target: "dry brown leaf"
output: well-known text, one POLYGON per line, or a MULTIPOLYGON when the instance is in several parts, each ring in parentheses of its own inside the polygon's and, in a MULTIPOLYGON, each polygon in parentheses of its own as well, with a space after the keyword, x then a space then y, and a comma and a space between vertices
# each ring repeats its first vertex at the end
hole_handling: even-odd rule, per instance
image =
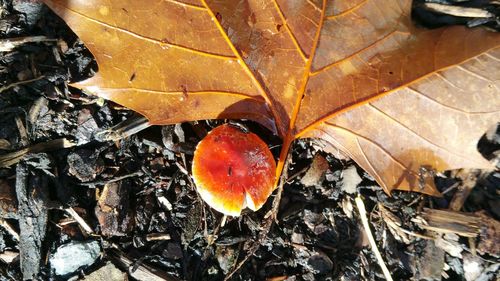
MULTIPOLYGON (((476 150, 476 143, 483 133, 500 119, 499 83, 500 79, 500 35, 480 29, 469 30, 460 26, 431 30, 417 29, 410 20, 411 0, 349 0, 327 1, 312 0, 296 1, 275 0, 221 1, 189 0, 79 0, 55 1, 45 0, 47 4, 63 18, 94 54, 99 66, 98 75, 75 85, 144 114, 153 124, 168 124, 192 120, 218 118, 245 118, 254 120, 274 129, 283 139, 283 150, 277 167, 280 174, 291 141, 301 137, 319 137, 348 154, 365 169, 389 192, 394 189, 418 190, 418 172, 421 166, 441 170, 469 167, 480 168, 492 167, 476 150)), ((422 192, 438 194, 431 182, 422 192)))

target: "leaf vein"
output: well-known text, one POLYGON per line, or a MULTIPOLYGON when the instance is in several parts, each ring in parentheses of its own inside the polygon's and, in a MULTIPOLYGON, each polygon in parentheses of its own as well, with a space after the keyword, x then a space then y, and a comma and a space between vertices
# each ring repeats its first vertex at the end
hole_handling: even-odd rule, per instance
POLYGON ((308 3, 316 9, 316 10, 321 12, 321 8, 316 5, 312 0, 307 0, 308 3))
POLYGON ((217 27, 220 33, 224 38, 230 48, 238 59, 238 63, 242 66, 244 71, 245 71, 269 106, 271 112, 277 125, 278 131, 280 134, 284 134, 284 132, 279 132, 281 127, 282 122, 281 118, 273 105, 273 102, 268 93, 264 88, 260 81, 256 77, 242 57, 234 45, 229 38, 228 34, 227 34, 215 15, 206 2, 206 0, 201 0, 204 6, 206 7, 207 11, 213 20, 217 27))
POLYGON ((453 107, 438 101, 424 94, 418 90, 413 88, 414 87, 408 87, 409 91, 420 96, 426 99, 427 100, 446 108, 447 109, 466 115, 473 115, 490 114, 499 113, 500 111, 467 111, 459 108, 453 107))
POLYGON ((366 162, 371 170, 372 170, 373 174, 377 179, 377 182, 382 183, 384 182, 378 172, 373 166, 369 160, 365 152, 361 146, 358 137, 355 137, 357 146, 366 162))
POLYGON ((273 3, 276 9, 285 28, 289 34, 291 39, 293 43, 297 49, 300 55, 304 61, 308 59, 304 51, 301 47, 297 39, 291 30, 291 29, 278 3, 277 4, 277 0, 273 0, 273 3))
POLYGON ((488 82, 492 82, 491 80, 473 71, 466 68, 461 65, 458 65, 457 68, 481 80, 487 81, 488 82))
POLYGON ((370 143, 380 150, 382 152, 388 156, 394 162, 403 169, 407 171, 407 167, 398 160, 391 154, 387 151, 380 145, 372 140, 358 133, 343 127, 334 124, 329 122, 325 122, 325 125, 329 126, 333 128, 336 128, 340 130, 350 134, 356 137, 358 137, 370 143))
POLYGON ((206 8, 192 4, 184 3, 179 1, 173 0, 161 0, 163 1, 179 5, 180 6, 181 6, 198 10, 206 10, 206 8))
MULTIPOLYGON (((435 143, 419 134, 393 117, 383 111, 377 107, 372 104, 368 104, 369 108, 373 109, 376 113, 377 112, 386 118, 399 126, 412 134, 418 138, 439 149, 447 152, 460 158, 470 161, 470 157, 451 151, 448 149, 435 143)), ((481 164, 477 163, 479 167, 481 164)))
POLYGON ((327 16, 325 19, 328 20, 332 20, 345 15, 348 14, 349 14, 355 11, 364 5, 368 2, 368 0, 364 0, 358 4, 346 10, 341 12, 341 13, 334 15, 327 16))
POLYGON ((68 10, 77 15, 97 24, 113 29, 139 39, 144 40, 157 45, 169 47, 181 50, 195 54, 209 57, 219 59, 230 60, 235 59, 235 57, 218 54, 196 49, 178 44, 176 44, 169 42, 164 42, 164 41, 149 37, 127 30, 121 27, 103 22, 99 20, 95 19, 76 11, 69 8, 65 8, 68 10))
POLYGON ((190 91, 186 92, 180 91, 165 91, 149 89, 145 89, 132 87, 123 87, 121 88, 99 88, 99 90, 108 91, 123 91, 132 90, 140 92, 152 93, 159 94, 166 94, 177 95, 175 94, 184 95, 200 95, 215 94, 233 96, 248 99, 252 99, 257 101, 264 102, 263 98, 259 96, 254 96, 242 93, 215 90, 213 91, 209 90, 203 91, 190 91))
POLYGON ((484 53, 483 55, 488 57, 496 61, 500 62, 500 58, 498 58, 488 53, 484 53))
POLYGON ((326 71, 348 60, 349 60, 365 51, 386 40, 390 38, 392 36, 399 33, 407 33, 405 32, 400 31, 396 30, 393 30, 384 36, 378 39, 369 45, 364 47, 348 56, 337 61, 322 67, 312 72, 311 71, 311 76, 315 76, 324 71, 326 71))

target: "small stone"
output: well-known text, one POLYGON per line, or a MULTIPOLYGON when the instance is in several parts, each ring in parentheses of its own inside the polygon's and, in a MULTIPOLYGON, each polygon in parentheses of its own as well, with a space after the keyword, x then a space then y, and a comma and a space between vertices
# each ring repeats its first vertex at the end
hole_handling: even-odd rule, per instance
POLYGON ((74 273, 79 270, 86 268, 91 265, 97 260, 101 253, 101 249, 99 243, 96 241, 86 241, 82 242, 78 241, 72 241, 72 242, 62 245, 58 248, 54 254, 48 259, 52 270, 59 276, 65 276, 74 273))
POLYGON ((445 251, 440 248, 438 248, 433 240, 426 240, 421 242, 423 247, 424 247, 421 255, 415 256, 413 267, 414 268, 415 280, 424 280, 435 281, 443 279, 441 275, 443 271, 444 263, 445 251))
POLYGON ((18 252, 8 251, 3 251, 0 255, 0 260, 7 264, 11 264, 13 261, 19 257, 19 253, 18 252))

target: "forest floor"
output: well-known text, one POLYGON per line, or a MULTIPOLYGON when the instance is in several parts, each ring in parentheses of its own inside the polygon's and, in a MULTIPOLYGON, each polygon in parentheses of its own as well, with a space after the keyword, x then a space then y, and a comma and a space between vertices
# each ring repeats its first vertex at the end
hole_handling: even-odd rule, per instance
MULTIPOLYGON (((176 280, 336 280, 385 280, 381 266, 386 265, 394 280, 499 280, 500 260, 500 173, 475 170, 449 171, 435 176, 436 185, 445 196, 436 198, 416 193, 396 191, 389 197, 369 175, 348 159, 324 153, 314 140, 300 140, 294 144, 286 182, 279 201, 277 221, 266 219, 277 193, 257 212, 245 211, 242 216, 225 218, 201 201, 189 176, 194 147, 205 134, 224 120, 192 122, 168 126, 153 126, 126 137, 115 136, 111 141, 109 134, 129 120, 142 120, 132 112, 116 104, 83 93, 69 86, 69 82, 83 80, 99 70, 91 54, 64 23, 39 1, 0 0, 0 280, 176 280), (384 262, 377 260, 362 223, 366 216, 384 262), (356 196, 364 203, 367 214, 360 213, 356 196)), ((480 142, 479 149, 487 156, 500 155, 500 134, 498 129, 480 142)), ((255 123, 240 120, 268 143, 275 155, 279 154, 280 140, 255 123)))

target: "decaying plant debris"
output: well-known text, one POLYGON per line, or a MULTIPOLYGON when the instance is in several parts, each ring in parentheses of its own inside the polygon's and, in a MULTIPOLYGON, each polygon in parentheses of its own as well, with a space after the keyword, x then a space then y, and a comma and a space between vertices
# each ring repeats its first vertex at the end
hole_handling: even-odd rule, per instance
MULTIPOLYGON (((127 120, 142 120, 120 106, 84 94, 67 86, 67 81, 76 81, 92 75, 97 69, 88 51, 60 20, 36 1, 0 1, 0 37, 5 38, 25 38, 23 43, 0 54, 0 160, 4 164, 0 170, 0 280, 21 280, 36 277, 41 280, 65 280, 69 278, 91 280, 221 280, 231 273, 233 280, 383 280, 383 273, 365 234, 354 199, 359 192, 366 207, 373 234, 384 262, 394 280, 424 279, 431 280, 495 280, 499 266, 498 231, 500 174, 496 172, 456 171, 436 176, 436 182, 444 197, 436 198, 414 193, 396 192, 390 197, 363 171, 349 160, 322 152, 320 143, 304 139, 294 144, 275 219, 271 215, 273 198, 258 212, 245 212, 240 218, 228 218, 222 227, 223 218, 200 200, 188 175, 194 146, 209 130, 224 121, 193 122, 163 127, 152 127, 135 134, 110 134, 110 128, 127 120), (67 252, 73 253, 74 263, 61 266, 60 255, 67 252), (435 222, 447 213, 446 218, 460 217, 446 226, 435 222)), ((480 150, 489 160, 499 156, 498 130, 492 129, 481 142, 480 150)), ((279 141, 256 123, 245 122, 251 130, 262 137, 277 157, 279 141)))

